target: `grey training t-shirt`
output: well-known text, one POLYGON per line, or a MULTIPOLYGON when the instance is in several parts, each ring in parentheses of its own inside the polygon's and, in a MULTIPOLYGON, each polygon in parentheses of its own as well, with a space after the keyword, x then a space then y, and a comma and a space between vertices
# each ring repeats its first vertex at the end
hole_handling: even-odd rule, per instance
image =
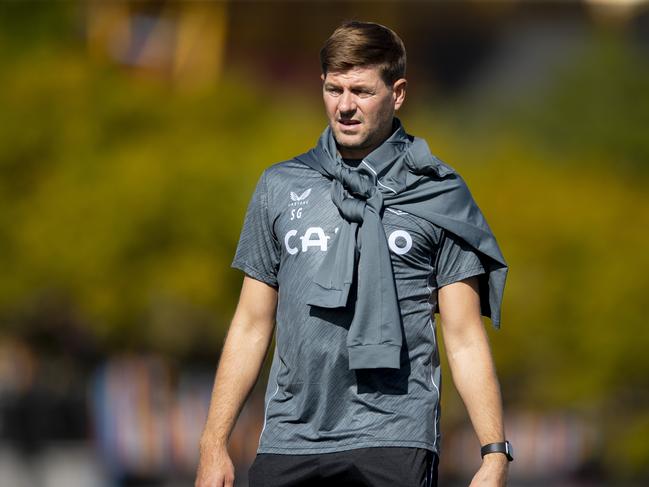
POLYGON ((463 240, 424 219, 386 207, 383 222, 390 250, 404 335, 400 369, 349 370, 346 336, 353 314, 354 293, 347 308, 335 309, 313 308, 305 303, 305 291, 331 245, 343 220, 330 197, 331 182, 304 164, 292 160, 268 167, 260 177, 248 208, 232 266, 254 278, 279 289, 276 321, 276 344, 265 399, 265 417, 257 453, 309 454, 382 446, 420 447, 439 452, 439 434, 440 367, 433 314, 437 308, 437 290, 442 286, 485 272, 478 257, 463 240))

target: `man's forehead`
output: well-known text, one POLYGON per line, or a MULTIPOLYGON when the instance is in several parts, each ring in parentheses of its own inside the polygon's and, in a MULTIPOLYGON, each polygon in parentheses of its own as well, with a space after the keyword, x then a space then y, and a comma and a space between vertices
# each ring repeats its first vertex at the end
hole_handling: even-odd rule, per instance
POLYGON ((325 82, 344 82, 367 83, 375 83, 381 80, 381 74, 379 66, 357 66, 346 70, 338 71, 328 71, 325 77, 325 82))

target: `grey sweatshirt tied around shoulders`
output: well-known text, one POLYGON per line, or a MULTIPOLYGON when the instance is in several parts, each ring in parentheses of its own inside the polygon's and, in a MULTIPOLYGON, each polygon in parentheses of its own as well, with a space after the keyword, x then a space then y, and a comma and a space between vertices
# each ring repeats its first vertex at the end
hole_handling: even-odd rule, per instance
POLYGON ((307 303, 312 306, 335 308, 348 306, 351 286, 356 285, 354 312, 347 339, 350 369, 400 368, 400 352, 402 344, 402 325, 388 245, 381 218, 384 207, 400 210, 422 218, 462 238, 477 251, 486 274, 479 276, 481 309, 482 315, 490 317, 495 328, 500 327, 500 311, 508 266, 486 221, 463 180, 455 170, 431 154, 425 140, 407 134, 399 120, 395 118, 396 129, 386 141, 366 157, 356 168, 345 165, 338 154, 334 137, 329 126, 324 130, 315 148, 295 158, 331 180, 331 196, 344 221, 307 292, 307 303))

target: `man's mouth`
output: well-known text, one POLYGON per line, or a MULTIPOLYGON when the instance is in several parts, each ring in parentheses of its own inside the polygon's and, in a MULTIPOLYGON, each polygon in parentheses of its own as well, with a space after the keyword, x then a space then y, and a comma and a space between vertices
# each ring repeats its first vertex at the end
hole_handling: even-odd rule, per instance
POLYGON ((347 126, 351 126, 360 124, 361 122, 357 120, 353 120, 339 119, 338 122, 343 125, 347 126))

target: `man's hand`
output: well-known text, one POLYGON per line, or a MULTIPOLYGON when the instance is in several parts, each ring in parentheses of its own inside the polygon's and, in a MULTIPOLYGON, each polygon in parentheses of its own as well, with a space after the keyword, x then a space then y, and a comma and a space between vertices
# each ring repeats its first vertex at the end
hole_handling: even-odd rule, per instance
POLYGON ((506 487, 508 468, 508 458, 503 454, 495 453, 485 455, 482 464, 480 468, 473 478, 469 487, 506 487))
POLYGON ((207 445, 201 447, 200 459, 196 476, 195 487, 234 487, 235 469, 225 445, 221 446, 207 445))

